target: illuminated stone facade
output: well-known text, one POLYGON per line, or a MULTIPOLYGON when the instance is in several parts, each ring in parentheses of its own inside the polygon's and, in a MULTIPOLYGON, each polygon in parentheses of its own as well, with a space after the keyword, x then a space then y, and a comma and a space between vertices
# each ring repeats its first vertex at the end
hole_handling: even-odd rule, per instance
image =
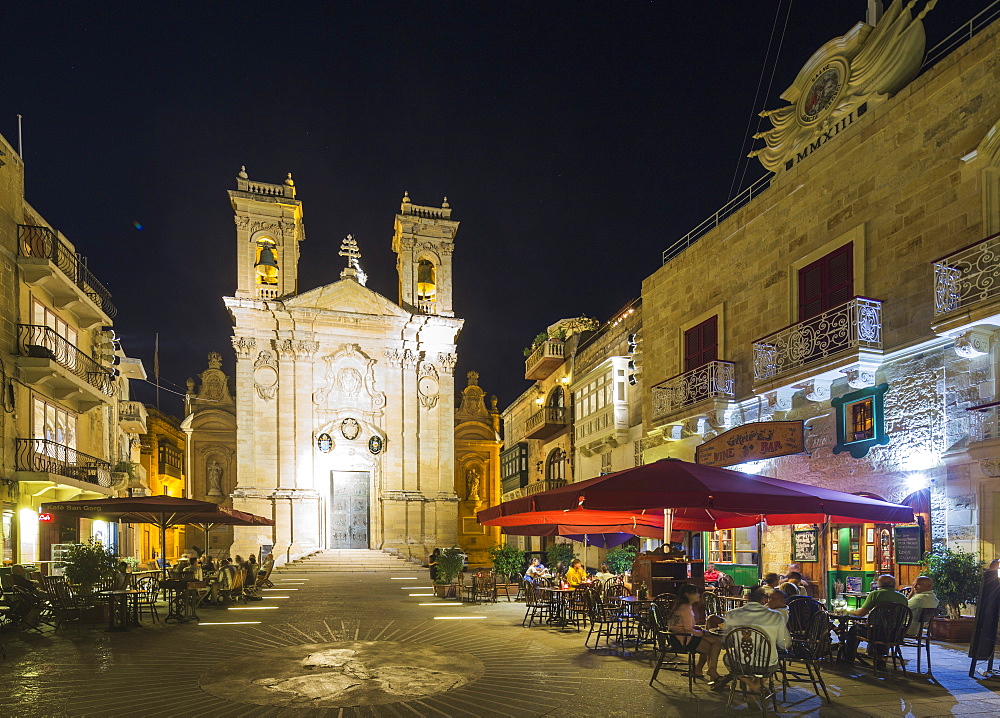
MULTIPOLYGON (((457 504, 454 470, 454 387, 455 343, 463 321, 455 318, 451 303, 451 256, 458 227, 446 200, 442 207, 416 206, 405 196, 394 221, 393 248, 397 255, 400 293, 398 304, 365 287, 356 243, 349 237, 340 250, 348 265, 338 281, 298 294, 298 243, 303 240, 302 207, 290 178, 283 184, 254 183, 242 171, 230 195, 236 222, 238 273, 237 292, 224 299, 234 321, 233 345, 236 353, 236 482, 229 495, 235 508, 274 518, 277 523, 269 540, 279 561, 290 560, 321 548, 378 548, 423 561, 434 547, 455 545, 457 504)), ((259 530, 236 528, 233 553, 256 551, 263 542, 259 530)))
MULTIPOLYGON (((1000 124, 1000 70, 996 64, 999 24, 993 23, 842 130, 815 151, 788 166, 780 162, 768 188, 706 233, 665 254, 665 265, 642 283, 646 371, 644 462, 669 456, 693 460, 696 445, 734 426, 766 420, 804 420, 806 453, 772 459, 746 467, 758 473, 911 503, 923 517, 930 539, 994 556, 999 548, 1000 443, 996 439, 996 365, 1000 316, 991 280, 1000 270, 991 241, 960 251, 1000 231, 1000 124), (863 424, 847 428, 847 441, 838 440, 839 405, 884 384, 884 443, 858 446, 866 436, 863 424), (717 328, 716 363, 727 378, 713 394, 692 374, 684 379, 687 336, 708 320, 717 328), (692 401, 679 401, 678 386, 686 381, 692 401), (831 306, 810 305, 817 296, 831 306)), ((774 527, 764 532, 762 570, 782 570, 791 560, 791 529, 774 527)), ((835 562, 830 555, 833 537, 820 527, 821 561, 802 566, 815 579, 835 562)), ((920 571, 918 566, 892 566, 904 582, 920 571)), ((862 554, 859 563, 868 574, 879 568, 862 554)))

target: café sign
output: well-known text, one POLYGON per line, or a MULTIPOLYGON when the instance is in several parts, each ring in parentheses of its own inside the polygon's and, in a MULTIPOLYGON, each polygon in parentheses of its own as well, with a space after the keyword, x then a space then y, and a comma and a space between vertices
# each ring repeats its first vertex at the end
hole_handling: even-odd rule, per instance
POLYGON ((698 446, 696 450, 696 463, 708 466, 723 467, 804 452, 804 438, 803 421, 778 421, 776 422, 759 422, 742 425, 717 436, 713 439, 698 446))

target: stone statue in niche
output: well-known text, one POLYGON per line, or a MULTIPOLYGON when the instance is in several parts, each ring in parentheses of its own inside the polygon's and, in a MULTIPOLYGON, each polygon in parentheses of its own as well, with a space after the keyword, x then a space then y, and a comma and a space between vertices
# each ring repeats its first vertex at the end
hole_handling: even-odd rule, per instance
POLYGON ((222 496, 222 478, 223 470, 219 463, 214 459, 209 463, 207 472, 208 478, 208 486, 207 495, 212 496, 222 496))
POLYGON ((477 502, 479 502, 480 475, 478 470, 474 467, 467 470, 466 476, 467 492, 467 500, 477 502))

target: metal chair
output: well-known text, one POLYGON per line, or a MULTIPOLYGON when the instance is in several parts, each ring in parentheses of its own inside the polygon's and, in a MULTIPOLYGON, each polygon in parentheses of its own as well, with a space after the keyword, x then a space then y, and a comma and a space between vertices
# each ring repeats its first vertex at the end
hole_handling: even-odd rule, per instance
POLYGON ((775 673, 781 669, 778 659, 769 637, 761 631, 751 627, 742 626, 733 628, 725 637, 723 647, 726 652, 724 661, 733 675, 728 704, 731 708, 737 685, 740 684, 743 695, 749 700, 749 695, 758 699, 762 715, 766 715, 768 700, 772 701, 775 712, 778 710, 773 681, 775 673), (751 688, 749 682, 757 683, 757 689, 751 688))
POLYGON ((908 629, 912 619, 912 614, 907 604, 893 603, 880 603, 871 610, 868 617, 867 636, 861 639, 867 641, 870 654, 875 647, 875 671, 880 670, 880 661, 884 661, 881 656, 886 655, 892 658, 893 670, 898 666, 902 668, 905 677, 906 667, 902 657, 901 650, 908 629))
POLYGON ((938 615, 940 608, 922 608, 917 620, 919 627, 915 636, 904 636, 903 647, 916 647, 917 667, 918 674, 921 672, 921 651, 923 650, 926 655, 926 660, 928 668, 928 674, 932 674, 929 632, 929 625, 932 619, 938 615))
POLYGON ((678 663, 666 660, 667 655, 682 656, 687 656, 687 672, 689 687, 689 692, 693 693, 696 670, 695 658, 699 641, 693 640, 694 635, 685 633, 676 633, 668 630, 665 618, 662 614, 661 607, 654 603, 649 607, 657 653, 654 664, 654 669, 649 684, 652 685, 661 669, 665 667, 672 669, 678 663))
POLYGON ((811 614, 810 622, 800 637, 793 636, 792 648, 780 656, 783 688, 783 700, 787 700, 787 688, 791 678, 791 682, 811 682, 817 697, 821 688, 828 704, 831 701, 821 673, 820 664, 829 654, 831 649, 831 624, 828 613, 823 609, 811 614), (794 671, 787 671, 787 663, 800 662, 805 665, 807 673, 803 675, 794 671))

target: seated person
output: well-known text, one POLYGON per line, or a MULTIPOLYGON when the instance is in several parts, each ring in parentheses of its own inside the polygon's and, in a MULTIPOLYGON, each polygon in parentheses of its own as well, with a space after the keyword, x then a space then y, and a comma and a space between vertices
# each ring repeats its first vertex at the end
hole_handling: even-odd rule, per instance
MULTIPOLYGON (((781 589, 774 589, 766 593, 767 600, 765 605, 770 609, 778 612, 782 614, 787 622, 789 616, 787 602, 787 595, 781 589)), ((762 586, 761 588, 766 591, 768 587, 762 586)))
MULTIPOLYGON (((786 581, 788 577, 792 572, 799 574, 799 586, 809 587, 810 583, 802 574, 802 569, 798 563, 790 563, 785 577, 786 581)), ((804 595, 804 590, 799 592, 804 595)))
POLYGON ((595 574, 595 578, 603 581, 615 577, 610 571, 607 563, 602 563, 599 571, 595 574))
POLYGON ((587 573, 580 559, 573 559, 571 562, 570 567, 566 573, 566 580, 570 587, 573 588, 577 587, 587 579, 587 573))
MULTIPOLYGON (((725 617, 725 629, 727 633, 736 628, 749 627, 760 630, 769 638, 772 648, 770 655, 770 667, 776 671, 779 664, 779 651, 788 650, 792 645, 792 640, 787 628, 786 619, 779 611, 773 610, 763 604, 769 598, 762 587, 756 587, 750 593, 748 603, 741 607, 728 611, 725 617)), ((758 691, 761 685, 761 679, 746 678, 741 676, 740 680, 753 690, 758 691)))
POLYGON ((707 563, 704 575, 704 579, 707 586, 715 587, 720 578, 723 574, 716 569, 714 563, 707 563))
POLYGON ((777 587, 789 597, 805 594, 805 588, 802 582, 801 574, 796 571, 790 571, 786 576, 784 581, 777 587))
POLYGON ((673 610, 667 621, 667 629, 673 633, 688 634, 676 636, 675 641, 686 646, 692 641, 699 656, 695 672, 695 677, 703 677, 706 666, 709 679, 713 682, 719 680, 718 660, 722 645, 721 639, 717 636, 697 628, 693 607, 700 599, 697 586, 686 584, 680 587, 673 610))
MULTIPOLYGON (((869 593, 863 605, 858 609, 849 613, 858 616, 867 616, 874 607, 882 603, 890 602, 907 605, 907 600, 903 594, 895 590, 896 586, 895 577, 890 574, 882 574, 876 580, 878 589, 869 593)), ((853 663, 856 657, 858 646, 861 640, 866 639, 868 634, 866 625, 853 625, 849 631, 846 639, 842 642, 838 661, 849 664, 853 663)), ((884 666, 885 658, 879 654, 876 658, 876 669, 884 666)), ((884 651, 885 647, 879 647, 879 651, 884 651)))
POLYGON ((907 602, 912 614, 912 620, 907 632, 907 637, 914 637, 918 635, 920 628, 920 615, 925 608, 938 608, 940 602, 933 590, 933 580, 927 576, 919 576, 914 583, 911 595, 907 602))
POLYGON ((115 572, 114 573, 112 583, 112 590, 125 590, 129 588, 129 583, 128 564, 124 561, 119 563, 115 572))
POLYGON ((768 595, 779 586, 780 578, 777 573, 769 572, 763 577, 761 586, 768 595))
POLYGON ((559 561, 551 572, 551 576, 558 580, 562 580, 564 576, 566 571, 566 567, 564 561, 559 561))
POLYGON ((547 568, 541 563, 539 558, 535 557, 531 561, 524 575, 525 580, 532 580, 546 577, 548 574, 547 568))

